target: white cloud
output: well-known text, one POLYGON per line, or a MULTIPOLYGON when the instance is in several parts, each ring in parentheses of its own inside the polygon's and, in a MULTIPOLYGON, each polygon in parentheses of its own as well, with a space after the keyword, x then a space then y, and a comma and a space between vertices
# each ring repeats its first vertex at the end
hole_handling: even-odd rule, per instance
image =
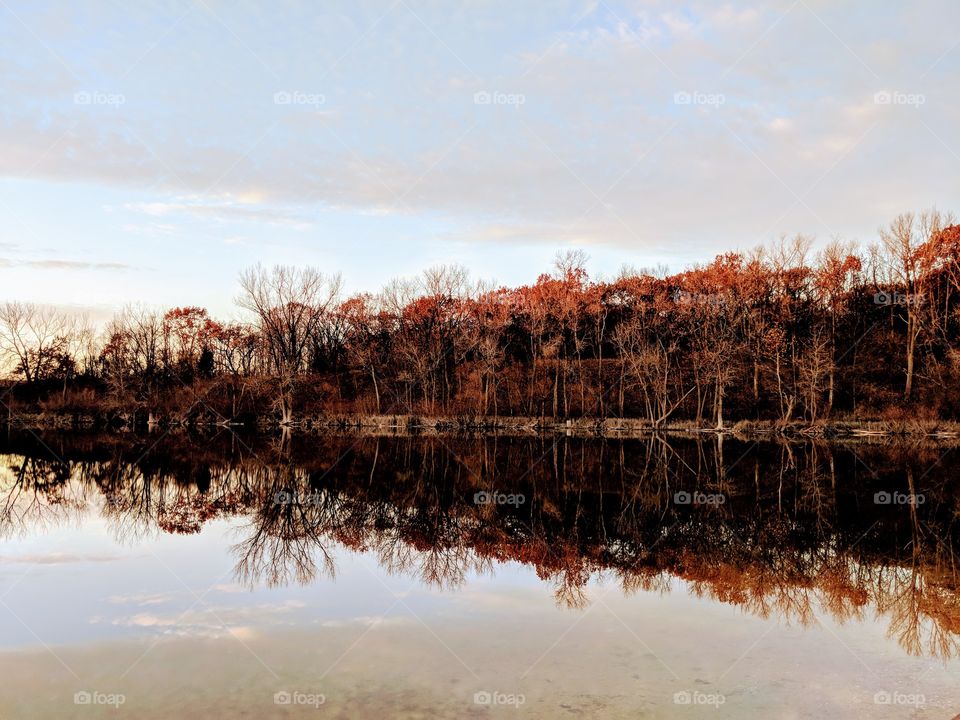
POLYGON ((264 194, 253 191, 246 191, 243 195, 248 199, 247 203, 234 202, 230 200, 206 200, 197 198, 172 202, 140 202, 124 204, 123 209, 155 217, 164 217, 180 215, 190 215, 219 222, 252 221, 286 225, 300 229, 310 228, 312 223, 306 220, 301 213, 291 210, 256 206, 264 194))
POLYGON ((948 205, 956 187, 954 133, 958 112, 952 87, 960 52, 949 52, 960 10, 953 4, 878 9, 866 15, 829 3, 780 1, 768 4, 636 2, 574 4, 565 15, 505 4, 468 10, 482 34, 475 38, 455 16, 423 11, 429 32, 399 8, 365 37, 371 18, 354 15, 346 5, 327 31, 294 12, 287 18, 240 14, 233 20, 256 52, 207 42, 204 27, 188 16, 169 48, 162 44, 127 74, 122 57, 133 63, 143 51, 114 39, 94 54, 102 85, 127 95, 121 108, 77 108, 65 100, 74 90, 69 74, 43 83, 52 61, 15 62, 15 78, 4 72, 0 88, 16 99, 0 119, 0 175, 141 190, 158 200, 127 203, 119 209, 164 222, 123 224, 125 231, 148 236, 191 232, 195 222, 231 225, 227 246, 248 236, 232 226, 269 224, 307 231, 328 209, 368 216, 453 218, 464 230, 447 238, 476 243, 603 243, 632 250, 689 246, 706 255, 736 244, 749 246, 784 232, 864 235, 883 221, 876 208, 948 205), (873 94, 884 86, 924 93, 929 101, 920 109, 877 106, 873 94), (270 99, 279 87, 324 94, 324 109, 274 106, 270 99), (521 107, 475 106, 472 94, 483 88, 525 95, 521 107), (722 106, 675 104, 677 91, 724 95, 722 106))

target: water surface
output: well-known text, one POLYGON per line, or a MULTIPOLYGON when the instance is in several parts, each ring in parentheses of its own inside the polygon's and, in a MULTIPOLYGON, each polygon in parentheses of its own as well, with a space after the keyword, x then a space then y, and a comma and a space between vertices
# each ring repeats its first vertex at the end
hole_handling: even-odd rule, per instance
POLYGON ((224 431, 209 436, 12 433, 0 441, 0 611, 3 621, 1 717, 512 717, 949 718, 960 711, 960 608, 954 552, 959 504, 954 451, 937 445, 774 443, 692 438, 611 440, 546 437, 518 438, 305 436, 260 438, 224 431))

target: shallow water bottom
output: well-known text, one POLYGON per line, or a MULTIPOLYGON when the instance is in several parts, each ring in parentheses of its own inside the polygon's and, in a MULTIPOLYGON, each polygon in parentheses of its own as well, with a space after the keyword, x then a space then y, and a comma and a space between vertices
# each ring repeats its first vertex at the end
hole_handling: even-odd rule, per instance
POLYGON ((428 589, 383 590, 372 604, 382 606, 378 614, 350 617, 313 611, 306 601, 240 603, 251 596, 228 591, 232 603, 213 597, 168 615, 149 607, 111 622, 144 633, 141 637, 9 650, 0 655, 2 717, 60 718, 173 717, 243 718, 304 717, 365 718, 562 717, 649 718, 850 718, 951 718, 958 680, 956 669, 940 660, 915 658, 892 646, 881 624, 866 619, 841 625, 825 616, 806 628, 746 615, 730 606, 692 596, 681 583, 668 593, 640 592, 626 598, 607 586, 593 587, 586 611, 557 608, 549 594, 525 585, 523 573, 513 573, 514 583, 478 582, 474 587, 434 597, 428 589), (90 692, 90 704, 76 704, 74 695, 90 692))

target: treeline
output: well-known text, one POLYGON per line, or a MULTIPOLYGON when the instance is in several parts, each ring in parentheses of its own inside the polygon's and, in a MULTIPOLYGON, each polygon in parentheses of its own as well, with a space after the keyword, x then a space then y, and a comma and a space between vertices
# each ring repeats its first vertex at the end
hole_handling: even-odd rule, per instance
POLYGON ((13 302, 0 306, 0 347, 16 384, 3 401, 50 411, 89 413, 142 409, 160 413, 213 413, 221 419, 272 418, 289 425, 310 414, 411 414, 437 416, 640 417, 657 426, 680 421, 719 427, 740 420, 814 423, 829 417, 957 419, 960 415, 960 228, 950 216, 930 210, 900 215, 880 231, 879 241, 864 248, 836 239, 815 253, 808 238, 798 237, 746 253, 727 253, 678 274, 625 268, 616 279, 591 280, 579 251, 559 256, 552 272, 521 288, 495 288, 471 280, 466 268, 445 266, 430 269, 414 280, 394 281, 378 294, 343 295, 339 277, 312 268, 254 267, 241 274, 238 302, 248 321, 220 322, 199 307, 181 307, 162 312, 135 307, 124 309, 99 333, 55 310, 13 302))

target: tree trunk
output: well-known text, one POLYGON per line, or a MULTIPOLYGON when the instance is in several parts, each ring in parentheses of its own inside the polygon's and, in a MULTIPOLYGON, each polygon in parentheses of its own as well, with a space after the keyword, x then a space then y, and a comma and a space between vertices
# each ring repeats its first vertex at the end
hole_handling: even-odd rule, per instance
POLYGON ((915 319, 909 323, 908 332, 908 337, 906 353, 906 377, 904 393, 904 400, 909 400, 911 396, 913 380, 916 342, 919 331, 915 329, 915 319))
POLYGON ((719 430, 723 430, 723 398, 724 394, 721 380, 718 374, 716 389, 717 422, 716 428, 719 430))
POLYGON ((375 367, 371 364, 371 372, 372 380, 374 388, 376 401, 376 409, 378 416, 381 411, 381 404, 380 397, 376 375, 375 367))

